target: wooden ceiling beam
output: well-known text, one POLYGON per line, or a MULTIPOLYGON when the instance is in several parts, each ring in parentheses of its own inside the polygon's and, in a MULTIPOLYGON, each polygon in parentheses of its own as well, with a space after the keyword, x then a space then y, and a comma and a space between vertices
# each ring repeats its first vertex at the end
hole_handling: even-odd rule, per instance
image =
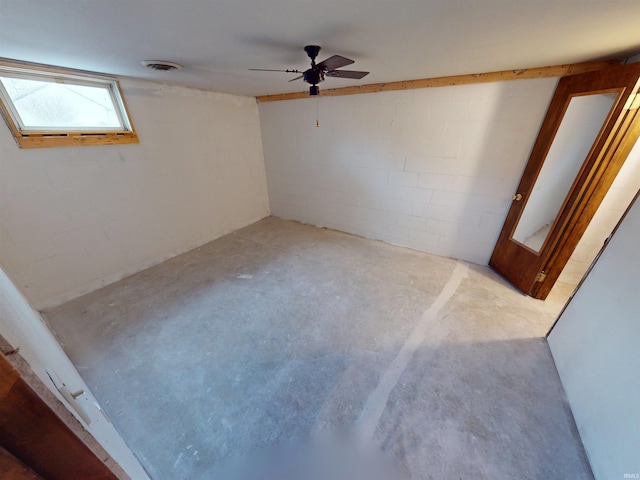
MULTIPOLYGON (((440 77, 384 83, 380 83, 320 90, 320 96, 339 96, 402 90, 482 83, 524 79, 558 77, 573 75, 601 69, 622 63, 619 59, 610 60, 542 67, 514 70, 508 70, 493 72, 440 77)), ((267 102, 310 98, 308 91, 259 96, 257 98, 259 102, 267 102)))

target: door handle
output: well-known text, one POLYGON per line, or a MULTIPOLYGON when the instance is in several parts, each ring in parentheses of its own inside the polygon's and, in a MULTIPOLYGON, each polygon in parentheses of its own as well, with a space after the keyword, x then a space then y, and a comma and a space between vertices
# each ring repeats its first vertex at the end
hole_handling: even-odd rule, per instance
POLYGON ((76 400, 77 397, 84 394, 84 390, 80 390, 76 392, 72 392, 64 385, 58 389, 62 395, 76 412, 84 421, 88 426, 91 422, 90 418, 80 404, 76 400))
MULTIPOLYGON (((85 394, 84 390, 80 390, 73 392, 61 381, 56 382, 50 372, 47 369, 46 372, 55 387, 60 393, 63 397, 74 410, 82 419, 88 426, 91 422, 91 419, 82 406, 78 402, 76 399, 80 396, 85 394), (58 385, 59 382, 61 386, 58 385)), ((54 373, 55 377, 59 379, 59 377, 54 373)))
POLYGON ((516 194, 512 196, 512 198, 513 201, 520 201, 523 197, 523 195, 519 193, 516 194))

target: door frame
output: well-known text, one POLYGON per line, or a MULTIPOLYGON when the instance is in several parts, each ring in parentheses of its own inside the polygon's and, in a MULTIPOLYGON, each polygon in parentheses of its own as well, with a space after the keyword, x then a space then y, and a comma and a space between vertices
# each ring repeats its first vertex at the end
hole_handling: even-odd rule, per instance
POLYGON ((567 262, 640 134, 640 116, 638 112, 640 105, 640 63, 612 67, 603 70, 562 78, 557 87, 540 130, 489 263, 497 271, 524 293, 539 299, 545 299, 567 262), (571 99, 576 96, 619 91, 618 97, 582 165, 567 195, 542 248, 537 252, 513 239, 513 235, 531 194, 571 99))
MULTIPOLYGON (((19 354, 26 362, 33 373, 48 391, 41 396, 50 395, 57 399, 70 416, 77 415, 52 382, 48 372, 52 372, 73 390, 82 390, 86 393, 76 399, 84 407, 91 420, 91 424, 85 424, 81 417, 76 417, 81 427, 102 446, 115 464, 114 469, 121 468, 130 478, 149 480, 148 475, 138 460, 100 408, 90 390, 47 326, 43 316, 31 306, 23 294, 8 276, 0 264, 0 335, 12 346, 21 348, 19 354)), ((92 440, 86 436, 88 442, 92 440)))
POLYGON ((9 361, 4 354, 0 352, 0 442, 8 452, 29 468, 44 478, 76 480, 117 480, 115 473, 98 457, 40 397, 28 384, 17 369, 9 361))
POLYGON ((603 158, 579 201, 561 237, 542 268, 546 275, 546 281, 535 283, 531 293, 534 298, 545 299, 551 290, 597 211, 632 149, 640 136, 640 95, 636 94, 634 109, 629 110, 620 129, 619 135, 616 136, 616 142, 605 153, 603 158))

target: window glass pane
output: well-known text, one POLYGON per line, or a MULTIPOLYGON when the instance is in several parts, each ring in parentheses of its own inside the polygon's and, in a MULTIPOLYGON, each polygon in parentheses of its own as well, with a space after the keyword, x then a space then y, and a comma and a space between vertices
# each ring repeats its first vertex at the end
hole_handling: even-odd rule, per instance
POLYGON ((91 86, 57 83, 28 79, 5 77, 0 78, 20 117, 23 130, 52 130, 65 129, 69 130, 104 129, 124 129, 116 111, 108 86, 91 86))

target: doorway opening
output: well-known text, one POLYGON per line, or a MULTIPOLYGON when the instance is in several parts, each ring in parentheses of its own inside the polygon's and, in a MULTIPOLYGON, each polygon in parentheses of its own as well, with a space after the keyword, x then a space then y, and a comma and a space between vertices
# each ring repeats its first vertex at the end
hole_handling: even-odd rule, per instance
POLYGON ((601 249, 640 189, 640 140, 637 140, 626 160, 575 249, 559 276, 557 281, 548 296, 564 303, 573 295, 576 288, 586 274, 601 249))

